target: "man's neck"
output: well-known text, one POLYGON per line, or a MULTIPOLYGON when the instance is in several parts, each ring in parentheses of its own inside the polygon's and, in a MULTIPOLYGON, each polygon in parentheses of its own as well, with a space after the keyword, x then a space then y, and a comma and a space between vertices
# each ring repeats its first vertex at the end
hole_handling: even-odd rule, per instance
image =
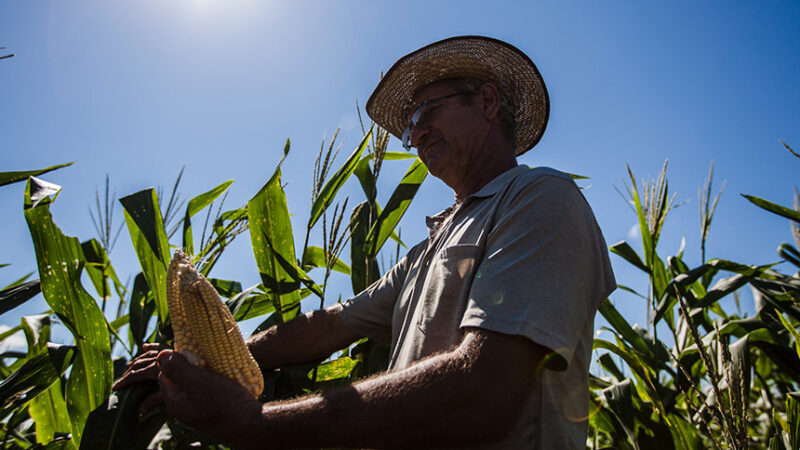
POLYGON ((518 164, 514 155, 513 151, 509 152, 499 151, 493 154, 487 153, 489 156, 482 161, 476 161, 472 166, 471 174, 466 178, 464 183, 460 186, 450 186, 454 191, 456 204, 461 204, 468 196, 477 192, 492 180, 504 172, 517 166, 518 164))

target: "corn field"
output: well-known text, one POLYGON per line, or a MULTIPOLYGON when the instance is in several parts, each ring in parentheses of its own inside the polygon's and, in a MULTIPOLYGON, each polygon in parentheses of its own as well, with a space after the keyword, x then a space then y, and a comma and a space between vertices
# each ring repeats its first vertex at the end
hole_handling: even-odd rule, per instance
MULTIPOLYGON (((0 343, 21 330, 27 340, 27 351, 6 351, 0 359, 0 395, 2 448, 132 448, 226 448, 169 419, 159 410, 140 416, 137 402, 158 387, 142 384, 113 393, 110 386, 145 343, 172 343, 164 280, 173 248, 183 248, 201 273, 211 281, 237 321, 261 320, 256 332, 304 313, 301 300, 313 298, 320 309, 339 296, 326 291, 332 271, 348 276, 354 292, 361 291, 380 276, 378 260, 381 254, 395 255, 403 245, 396 228, 428 172, 412 154, 388 152, 389 134, 373 126, 345 159, 337 165, 335 138, 321 148, 313 169, 309 219, 304 230, 292 229, 289 207, 281 180, 281 161, 265 184, 246 204, 229 210, 222 206, 233 179, 182 202, 178 201, 179 175, 171 194, 149 189, 110 199, 108 177, 104 197, 97 193, 92 214, 96 237, 63 235, 49 209, 62 188, 40 178, 68 164, 33 171, 0 173, 0 186, 24 183, 24 213, 36 253, 38 279, 23 277, 0 290, 0 313, 4 313, 42 294, 49 310, 46 314, 23 317, 20 324, 0 334, 0 343), (240 281, 213 278, 212 271, 232 241, 249 236, 261 283, 244 289, 240 281), (118 235, 112 224, 113 210, 122 207, 125 228, 135 250, 140 272, 119 276, 109 255, 118 235), (383 164, 409 164, 385 205, 378 204, 378 179, 383 164), (355 174, 364 196, 354 207, 349 198, 340 199, 340 188, 355 174), (74 338, 70 345, 50 342, 53 327, 64 327, 74 338), (121 351, 126 357, 111 358, 121 351)), ((665 257, 657 251, 661 231, 675 199, 669 193, 665 166, 655 180, 638 181, 630 169, 627 190, 642 235, 643 248, 637 250, 623 240, 609 249, 649 277, 647 292, 637 292, 619 279, 620 289, 641 297, 647 306, 647 330, 630 324, 614 307, 614 293, 598 311, 608 326, 594 341, 596 367, 593 371, 587 448, 654 449, 745 448, 800 449, 800 331, 800 277, 763 266, 705 257, 705 244, 721 191, 712 198, 713 168, 700 192, 702 262, 692 267, 683 257, 683 252, 665 257), (749 288, 756 299, 756 315, 747 318, 723 309, 719 302, 749 288)), ((266 377, 262 402, 328 389, 385 369, 388 349, 365 339, 323 361, 282 368, 266 377)), ((748 195, 754 214, 776 214, 786 219, 793 242, 780 245, 779 256, 800 271, 800 199, 791 208, 748 195)), ((289 157, 290 144, 287 140, 283 158, 289 157)))

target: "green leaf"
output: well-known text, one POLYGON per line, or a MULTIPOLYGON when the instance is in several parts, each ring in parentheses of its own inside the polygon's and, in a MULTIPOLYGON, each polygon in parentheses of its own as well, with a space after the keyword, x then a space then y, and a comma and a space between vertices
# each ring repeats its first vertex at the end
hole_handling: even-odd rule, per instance
MULTIPOLYGON (((309 270, 316 267, 322 268, 326 267, 326 261, 324 249, 317 246, 308 246, 304 255, 303 266, 304 270, 309 270)), ((332 270, 342 273, 349 276, 351 273, 350 268, 342 261, 337 257, 333 265, 332 270)))
POLYGON ((85 268, 98 294, 101 298, 106 299, 112 295, 108 284, 108 279, 110 279, 118 286, 122 286, 110 261, 105 251, 100 243, 95 239, 91 239, 80 244, 87 262, 85 268))
POLYGON ((156 305, 143 273, 139 273, 135 277, 129 305, 129 329, 135 345, 141 351, 150 320, 156 305))
POLYGON ((792 220, 797 223, 800 223, 800 212, 771 202, 751 195, 741 194, 744 197, 749 201, 759 207, 773 213, 792 220))
POLYGON ((324 210, 331 204, 337 193, 346 181, 355 170, 359 162, 360 157, 367 145, 372 134, 371 129, 364 137, 358 147, 353 151, 345 162, 329 180, 325 184, 313 204, 311 210, 307 228, 311 229, 319 218, 324 210))
POLYGON ((602 394, 615 418, 623 428, 627 436, 629 441, 635 449, 639 449, 637 438, 635 433, 634 410, 631 391, 631 379, 626 379, 601 391, 602 394))
POLYGON ((377 213, 373 205, 369 202, 365 201, 354 208, 351 214, 350 230, 351 236, 350 251, 351 249, 351 283, 353 292, 357 294, 379 278, 379 269, 375 258, 369 256, 365 250, 367 237, 373 221, 377 220, 377 213))
MULTIPOLYGON (((36 441, 40 444, 46 444, 51 442, 60 436, 72 433, 72 427, 68 410, 62 391, 62 385, 60 379, 56 379, 52 385, 45 391, 33 398, 28 406, 28 411, 36 424, 36 441)), ((68 440, 58 447, 64 449, 74 449, 75 445, 74 441, 68 440)))
POLYGON ((54 170, 72 165, 75 162, 70 162, 37 170, 24 171, 6 172, 0 172, 0 186, 26 180, 29 176, 37 176, 54 170))
POLYGON ((373 158, 374 154, 369 154, 363 157, 358 163, 354 171, 354 173, 357 177, 368 201, 371 202, 376 202, 377 194, 376 178, 369 164, 373 158))
POLYGON ((41 287, 39 279, 5 289, 0 292, 0 314, 4 313, 24 303, 41 292, 41 287))
POLYGON ((212 285, 220 296, 227 298, 230 298, 242 292, 242 287, 240 282, 228 280, 224 280, 213 278, 208 278, 208 280, 212 285))
POLYGON ((738 274, 718 280, 711 289, 709 289, 706 295, 698 301, 696 307, 701 308, 706 308, 722 298, 732 293, 747 283, 748 279, 743 275, 738 274))
MULTIPOLYGON (((326 362, 317 366, 317 382, 330 381, 340 379, 345 379, 349 377, 352 371, 358 363, 358 361, 349 357, 343 357, 330 361, 326 362)), ((308 379, 312 379, 313 373, 313 369, 307 373, 308 379)))
POLYGON ((413 159, 418 157, 410 152, 388 152, 388 151, 384 153, 383 158, 385 160, 396 160, 413 159))
POLYGON ((209 205, 228 189, 235 180, 228 180, 210 190, 191 199, 187 205, 183 223, 183 248, 186 249, 187 254, 194 254, 194 249, 192 232, 191 217, 209 205))
POLYGON ((635 178, 630 168, 628 166, 628 171, 631 182, 631 193, 642 239, 646 265, 649 266, 651 256, 654 252, 654 245, 653 236, 651 235, 647 219, 638 192, 635 178))
POLYGON ((275 253, 277 252, 284 258, 292 261, 296 260, 292 230, 285 193, 281 185, 281 171, 279 166, 272 177, 248 203, 247 211, 250 227, 250 232, 254 255, 262 282, 276 309, 280 314, 282 321, 288 321, 297 315, 300 307, 299 280, 295 279, 281 266, 275 253))
POLYGON ((625 241, 621 241, 609 247, 609 250, 613 253, 617 254, 628 262, 646 273, 651 272, 648 268, 642 261, 634 249, 625 241))
POLYGON ((392 194, 386 206, 371 229, 365 243, 367 250, 366 252, 368 256, 375 257, 378 253, 401 219, 428 173, 427 169, 420 159, 416 159, 412 164, 401 181, 392 194))
POLYGON ((599 362, 602 367, 618 381, 626 379, 625 377, 609 354, 604 354, 599 357, 599 362))
POLYGON ((25 334, 28 345, 29 355, 31 355, 46 347, 47 342, 50 340, 51 319, 49 314, 40 314, 42 315, 26 316, 22 317, 21 322, 21 327, 25 334))
POLYGON ((784 243, 779 246, 778 253, 785 259, 800 269, 800 252, 794 246, 784 243))
POLYGON ((241 321, 269 314, 275 311, 274 306, 269 296, 261 292, 255 290, 264 285, 255 285, 237 294, 229 300, 226 303, 236 321, 241 321))
POLYGON ((649 358, 653 358, 654 355, 647 343, 642 336, 633 329, 607 298, 601 304, 598 310, 609 323, 620 337, 626 342, 639 352, 645 355, 649 358))
POLYGON ((93 450, 100 449, 116 450, 137 449, 137 443, 142 440, 144 434, 152 439, 158 428, 146 430, 140 424, 140 415, 138 407, 143 399, 158 390, 157 383, 139 383, 119 392, 113 392, 105 403, 100 405, 89 415, 80 448, 93 450))
POLYGON ((790 445, 790 448, 795 449, 800 448, 800 392, 789 392, 786 397, 786 415, 790 445))
POLYGON ((24 213, 34 243, 43 295, 48 304, 74 335, 78 351, 66 387, 66 398, 72 424, 74 441, 79 442, 85 419, 89 412, 105 399, 109 392, 113 374, 111 362, 109 334, 105 318, 94 300, 82 286, 80 280, 85 260, 78 238, 65 236, 52 220, 48 203, 42 202, 37 206, 33 206, 32 196, 35 180, 31 177, 26 188, 25 209, 24 213))
POLYGON ((129 232, 141 267, 150 289, 153 293, 159 318, 162 323, 166 323, 168 316, 168 308, 166 296, 166 272, 170 259, 170 255, 167 237, 155 190, 149 188, 119 199, 125 210, 125 216, 129 232))
POLYGON ((33 355, 18 369, 6 378, 0 384, 0 413, 4 417, 17 408, 46 390, 63 374, 72 363, 75 357, 75 347, 48 343, 46 348, 40 350, 33 355))
POLYGON ((666 410, 661 400, 661 396, 659 392, 660 386, 652 374, 652 369, 635 353, 624 347, 615 345, 607 341, 600 339, 594 339, 593 344, 593 349, 605 349, 621 357, 641 382, 647 394, 653 402, 657 410, 666 415, 666 410))
POLYGON ((272 241, 265 235, 265 240, 270 247, 276 260, 280 265, 292 279, 300 281, 315 294, 321 298, 323 297, 320 287, 312 280, 309 275, 296 264, 294 259, 288 259, 282 255, 279 251, 276 250, 272 244, 272 241))
POLYGON ((790 321, 783 316, 779 310, 776 314, 784 328, 791 333, 795 340, 795 349, 797 353, 798 359, 800 359, 800 332, 792 325, 790 321))

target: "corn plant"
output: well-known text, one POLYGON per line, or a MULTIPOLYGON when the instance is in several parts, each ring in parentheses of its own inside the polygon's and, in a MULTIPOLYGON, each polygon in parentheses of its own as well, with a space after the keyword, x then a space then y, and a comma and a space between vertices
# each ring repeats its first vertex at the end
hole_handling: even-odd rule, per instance
MULTIPOLYGON (((673 203, 667 188, 665 163, 657 182, 643 182, 639 189, 631 171, 628 192, 639 222, 644 259, 625 241, 610 246, 611 251, 648 275, 648 292, 643 296, 624 284, 619 287, 648 301, 648 330, 631 326, 608 300, 601 305, 600 312, 609 324, 615 340, 594 339, 602 374, 592 377, 592 405, 590 447, 647 448, 749 448, 794 449, 800 442, 800 426, 796 391, 800 374, 800 335, 796 329, 800 319, 800 282, 797 277, 774 271, 774 264, 748 265, 725 260, 705 258, 705 243, 722 189, 712 201, 713 164, 705 185, 700 187, 701 264, 692 268, 684 260, 683 249, 664 260, 656 249, 662 225, 673 203), (719 302, 747 286, 753 291, 757 306, 754 318, 723 310, 719 302), (667 334, 659 340, 657 328, 667 334)), ((793 220, 792 231, 796 240, 800 212, 751 196, 744 196, 754 204, 793 220)), ((784 243, 779 250, 782 257, 798 267, 797 248, 784 243)))
MULTIPOLYGON (((29 280, 31 273, 0 290, 0 314, 42 293, 49 309, 39 316, 24 317, 21 324, 0 335, 0 341, 19 331, 26 333, 28 352, 7 352, 0 361, 0 406, 3 420, 0 429, 4 448, 144 448, 152 444, 167 448, 180 448, 198 443, 212 449, 219 445, 170 420, 157 410, 141 418, 135 405, 156 386, 144 384, 117 392, 110 392, 111 381, 120 375, 125 363, 149 342, 172 343, 172 332, 167 311, 165 278, 172 247, 184 249, 226 302, 237 321, 263 318, 256 331, 300 315, 302 298, 318 296, 320 307, 324 306, 329 275, 334 270, 350 276, 355 290, 361 289, 379 277, 376 260, 387 238, 402 244, 395 229, 428 171, 416 159, 382 209, 377 200, 377 180, 383 160, 399 160, 413 156, 387 151, 388 132, 369 126, 358 146, 336 167, 335 135, 327 149, 320 151, 303 247, 296 249, 280 166, 291 150, 288 139, 274 173, 246 204, 229 210, 223 207, 231 179, 184 201, 178 191, 182 168, 169 194, 150 188, 119 198, 127 230, 141 268, 129 284, 121 282, 109 257, 118 233, 113 225, 114 198, 107 177, 103 197, 95 191, 95 208, 89 212, 99 239, 79 240, 61 233, 49 210, 62 188, 35 177, 70 164, 33 171, 0 173, 0 186, 27 180, 24 211, 36 252, 40 280, 29 280), (210 273, 232 240, 248 229, 260 283, 244 290, 239 281, 212 278, 210 273), (343 185, 355 173, 367 199, 347 212, 348 200, 335 200, 343 185), (71 346, 50 343, 50 327, 61 323, 75 338, 71 346), (322 227, 322 246, 312 245, 312 229, 322 227), (112 361, 112 349, 118 344, 127 356, 112 361), (348 242, 352 259, 349 265, 340 259, 348 242), (308 273, 317 266, 324 269, 320 281, 308 273), (84 288, 80 275, 85 272, 90 283, 84 288), (202 228, 194 224, 205 210, 202 228), (117 301, 117 308, 107 308, 109 301, 117 301)), ((386 359, 374 344, 366 340, 335 354, 331 359, 282 369, 267 377, 263 401, 287 397, 348 382, 385 367, 386 359)))

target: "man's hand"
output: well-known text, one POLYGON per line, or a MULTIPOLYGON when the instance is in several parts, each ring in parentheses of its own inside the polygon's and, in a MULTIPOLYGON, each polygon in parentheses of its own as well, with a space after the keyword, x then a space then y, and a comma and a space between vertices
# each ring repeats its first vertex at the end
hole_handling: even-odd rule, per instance
MULTIPOLYGON (((131 385, 143 382, 151 382, 155 385, 157 381, 159 373, 159 369, 157 363, 157 356, 160 351, 169 347, 162 344, 150 343, 145 343, 143 348, 145 352, 133 359, 128 365, 122 376, 113 384, 112 389, 115 391, 119 391, 131 385)), ((146 413, 153 409, 161 403, 161 396, 160 392, 157 392, 145 398, 141 403, 139 408, 141 412, 146 413)))
POLYGON ((224 442, 239 443, 246 441, 250 437, 248 433, 258 424, 261 418, 262 406, 244 387, 235 381, 189 363, 183 355, 169 350, 159 352, 157 360, 160 371, 158 378, 162 400, 168 414, 177 420, 224 442))

